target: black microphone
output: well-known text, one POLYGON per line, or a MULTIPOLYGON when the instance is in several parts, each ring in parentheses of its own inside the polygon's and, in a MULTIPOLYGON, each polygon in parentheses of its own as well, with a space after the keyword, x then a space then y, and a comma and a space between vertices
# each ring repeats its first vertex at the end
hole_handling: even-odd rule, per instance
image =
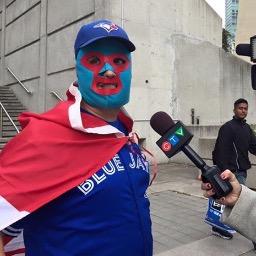
POLYGON ((175 124, 171 117, 166 113, 161 111, 156 113, 151 117, 150 122, 151 127, 159 134, 162 136, 156 143, 160 148, 164 152, 169 159, 178 152, 183 151, 188 158, 201 170, 202 174, 202 178, 203 182, 209 182, 212 186, 215 192, 214 198, 218 199, 225 196, 231 192, 233 188, 229 181, 222 180, 220 176, 221 172, 217 166, 208 166, 198 154, 188 145, 191 140, 193 136, 186 128, 184 124, 180 120, 175 124))

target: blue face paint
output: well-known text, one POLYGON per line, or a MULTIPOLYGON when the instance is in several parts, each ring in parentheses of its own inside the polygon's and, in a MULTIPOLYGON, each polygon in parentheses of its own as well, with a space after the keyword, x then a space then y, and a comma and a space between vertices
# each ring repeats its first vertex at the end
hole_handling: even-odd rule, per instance
POLYGON ((131 57, 129 52, 123 44, 117 40, 113 39, 102 39, 94 43, 79 50, 76 60, 76 69, 78 80, 79 91, 81 92, 84 101, 93 107, 102 108, 119 108, 129 102, 131 79, 131 57), (111 75, 107 76, 107 71, 112 71, 111 75))

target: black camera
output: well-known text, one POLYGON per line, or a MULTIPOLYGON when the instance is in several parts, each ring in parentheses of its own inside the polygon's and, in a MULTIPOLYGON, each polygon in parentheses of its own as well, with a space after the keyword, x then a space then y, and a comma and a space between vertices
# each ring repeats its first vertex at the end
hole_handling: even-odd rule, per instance
MULTIPOLYGON (((251 58, 251 62, 256 63, 256 35, 250 38, 250 44, 238 44, 236 48, 236 52, 238 55, 247 56, 251 58)), ((252 87, 255 91, 256 89, 256 65, 252 65, 251 68, 251 77, 252 87)))

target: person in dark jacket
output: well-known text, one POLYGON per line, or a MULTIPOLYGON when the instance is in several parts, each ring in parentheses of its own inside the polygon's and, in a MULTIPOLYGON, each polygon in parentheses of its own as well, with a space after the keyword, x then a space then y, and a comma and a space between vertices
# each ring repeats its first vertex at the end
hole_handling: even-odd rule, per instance
MULTIPOLYGON (((248 103, 246 99, 240 98, 234 102, 234 114, 233 119, 229 121, 222 125, 219 131, 215 146, 213 153, 213 163, 219 167, 221 171, 228 169, 232 171, 235 175, 240 184, 245 184, 247 176, 247 170, 251 168, 251 164, 249 159, 248 152, 256 155, 256 137, 253 131, 247 123, 245 119, 247 115, 248 111, 248 103)), ((222 237, 228 238, 232 238, 232 234, 217 228, 213 226, 213 233, 222 237)))
POLYGON ((213 162, 223 171, 227 169, 231 170, 236 176, 238 180, 241 184, 245 184, 247 176, 247 170, 251 168, 251 164, 248 155, 248 151, 256 156, 256 137, 254 133, 248 124, 247 124, 245 119, 247 115, 248 111, 248 104, 247 100, 243 99, 237 99, 234 104, 234 114, 233 119, 229 121, 222 125, 219 131, 215 146, 213 153, 213 162))

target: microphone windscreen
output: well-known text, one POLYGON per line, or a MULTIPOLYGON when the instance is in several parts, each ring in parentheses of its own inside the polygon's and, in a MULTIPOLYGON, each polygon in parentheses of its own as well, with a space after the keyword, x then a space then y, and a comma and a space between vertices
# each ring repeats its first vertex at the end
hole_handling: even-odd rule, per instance
POLYGON ((175 125, 174 121, 172 119, 166 112, 160 111, 158 112, 157 112, 151 117, 150 122, 151 127, 159 134, 162 136, 170 129, 175 125))
POLYGON ((249 56, 250 58, 251 54, 251 48, 250 44, 238 44, 236 47, 236 53, 239 55, 245 56, 249 56))

